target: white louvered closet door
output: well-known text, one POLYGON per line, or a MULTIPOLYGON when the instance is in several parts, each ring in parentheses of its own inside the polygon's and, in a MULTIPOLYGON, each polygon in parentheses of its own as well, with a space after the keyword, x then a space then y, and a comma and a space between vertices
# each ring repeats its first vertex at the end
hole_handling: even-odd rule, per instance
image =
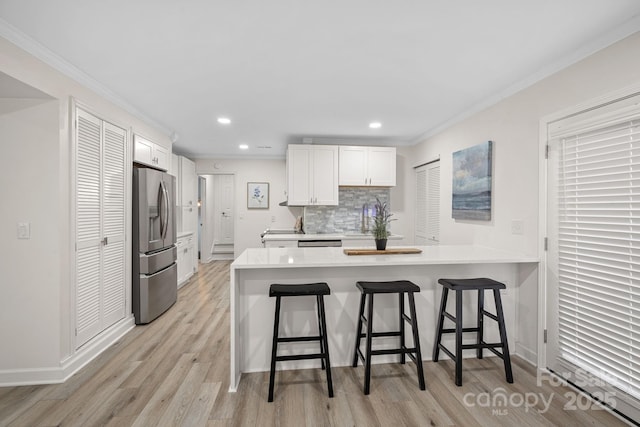
POLYGON ((76 109, 76 187, 75 191, 76 221, 76 348, 80 346, 117 321, 125 316, 126 258, 125 243, 125 216, 126 174, 125 165, 127 141, 125 131, 107 123, 81 109, 76 109))
POLYGON ((415 235, 415 243, 418 245, 437 245, 439 242, 440 218, 440 168, 439 161, 435 161, 416 168, 416 212, 415 235))
POLYGON ((103 202, 103 236, 107 239, 103 249, 103 293, 102 298, 103 330, 124 317, 125 313, 125 304, 126 266, 125 262, 126 254, 125 239, 126 187, 126 178, 127 168, 125 168, 127 140, 125 130, 105 122, 104 127, 103 180, 102 184, 103 202))

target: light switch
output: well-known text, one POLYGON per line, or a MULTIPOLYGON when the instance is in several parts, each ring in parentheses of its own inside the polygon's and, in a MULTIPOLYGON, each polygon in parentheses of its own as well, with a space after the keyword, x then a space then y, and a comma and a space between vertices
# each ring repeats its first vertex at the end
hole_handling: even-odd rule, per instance
POLYGON ((18 223, 17 224, 17 234, 18 239, 30 239, 30 223, 28 222, 20 222, 18 223))

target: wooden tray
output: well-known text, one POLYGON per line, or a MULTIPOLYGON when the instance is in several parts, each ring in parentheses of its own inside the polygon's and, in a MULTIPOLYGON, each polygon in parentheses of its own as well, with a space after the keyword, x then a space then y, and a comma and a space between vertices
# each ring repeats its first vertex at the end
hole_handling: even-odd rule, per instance
POLYGON ((343 252, 347 255, 376 255, 399 254, 417 254, 422 252, 422 249, 412 248, 393 248, 384 250, 368 249, 344 249, 343 252))

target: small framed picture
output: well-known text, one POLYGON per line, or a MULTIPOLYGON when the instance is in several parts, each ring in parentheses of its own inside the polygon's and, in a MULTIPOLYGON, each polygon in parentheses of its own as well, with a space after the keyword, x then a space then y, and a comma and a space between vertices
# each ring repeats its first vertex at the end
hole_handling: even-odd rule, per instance
POLYGON ((269 183, 263 182, 247 182, 247 209, 269 209, 269 183))

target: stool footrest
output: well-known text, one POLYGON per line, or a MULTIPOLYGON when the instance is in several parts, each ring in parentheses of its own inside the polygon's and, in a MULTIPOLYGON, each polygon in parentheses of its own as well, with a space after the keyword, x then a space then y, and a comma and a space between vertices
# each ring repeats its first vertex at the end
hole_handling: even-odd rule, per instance
MULTIPOLYGON (((477 327, 470 327, 466 328, 462 328, 462 332, 464 333, 469 332, 479 332, 479 328, 477 327)), ((447 329, 442 329, 442 333, 455 333, 457 329, 453 328, 445 328, 447 329)))
POLYGON ((289 361, 293 360, 312 359, 325 358, 327 354, 323 353, 314 353, 310 354, 306 354, 288 355, 277 356, 275 359, 277 361, 289 361))
POLYGON ((320 336, 306 336, 302 337, 279 337, 276 342, 296 342, 315 341, 319 341, 323 338, 320 336))
POLYGON ((456 321, 456 317, 445 311, 445 312, 442 313, 442 315, 455 322, 456 321))
POLYGON ((416 348, 401 348, 399 349, 389 349, 371 350, 371 355, 379 355, 400 354, 408 354, 416 352, 416 348))
POLYGON ((488 349, 501 347, 504 345, 501 343, 484 343, 484 342, 480 344, 464 344, 461 346, 463 350, 472 349, 480 349, 480 348, 484 349, 488 349))

